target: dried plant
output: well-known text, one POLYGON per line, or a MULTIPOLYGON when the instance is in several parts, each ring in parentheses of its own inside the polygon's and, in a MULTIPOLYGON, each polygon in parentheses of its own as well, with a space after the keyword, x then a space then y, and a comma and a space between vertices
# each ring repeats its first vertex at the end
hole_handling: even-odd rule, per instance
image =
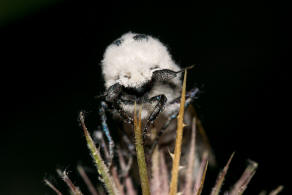
MULTIPOLYGON (((171 171, 172 178, 171 176, 170 190, 169 194, 171 195, 175 195, 177 193, 178 179, 178 174, 179 170, 181 153, 181 149, 183 133, 183 129, 185 125, 183 122, 184 114, 184 106, 180 106, 179 114, 177 118, 177 131, 176 138, 174 156, 173 160, 172 173, 171 171)), ((186 84, 186 79, 187 71, 186 69, 185 73, 183 85, 182 90, 180 105, 185 105, 186 84)))
MULTIPOLYGON (((134 184, 135 177, 130 172, 131 166, 133 161, 137 156, 137 161, 139 172, 140 184, 143 195, 174 195, 178 194, 191 195, 199 195, 202 193, 208 165, 208 154, 204 152, 198 171, 194 174, 196 158, 195 151, 196 129, 202 131, 202 126, 196 115, 193 119, 192 126, 192 133, 190 147, 186 165, 186 170, 183 175, 179 175, 181 168, 180 163, 183 129, 185 125, 183 122, 185 99, 186 79, 187 70, 185 72, 180 105, 180 110, 177 119, 177 132, 174 155, 170 153, 173 159, 171 172, 165 161, 165 153, 158 146, 154 147, 152 155, 150 159, 151 163, 146 162, 143 141, 143 135, 141 129, 141 106, 139 109, 138 120, 135 105, 134 122, 134 131, 135 139, 136 157, 129 153, 125 155, 122 150, 117 146, 115 150, 117 155, 117 163, 112 163, 113 147, 113 142, 107 145, 102 135, 99 138, 101 148, 97 148, 84 122, 84 116, 82 112, 80 114, 80 121, 87 143, 91 155, 97 168, 99 179, 104 185, 105 192, 91 182, 84 169, 80 166, 76 167, 78 171, 85 183, 91 195, 109 194, 112 195, 137 195, 140 191, 140 187, 134 184), (184 177, 181 182, 181 176, 184 177)), ((218 176, 214 186, 211 191, 210 195, 217 195, 221 193, 228 195, 242 195, 255 173, 258 165, 256 162, 250 161, 247 167, 237 182, 233 185, 229 191, 221 192, 222 187, 228 171, 231 161, 234 156, 234 152, 230 157, 225 166, 218 176)), ((57 170, 58 173, 70 189, 71 194, 76 195, 81 195, 82 193, 79 187, 75 186, 69 177, 66 171, 57 170)), ((49 181, 45 178, 44 182, 58 195, 63 194, 49 181)), ((283 186, 280 186, 268 194, 275 195, 279 193, 283 190, 283 186)), ((264 190, 261 195, 267 194, 264 190)), ((111 135, 105 135, 108 137, 111 135)))

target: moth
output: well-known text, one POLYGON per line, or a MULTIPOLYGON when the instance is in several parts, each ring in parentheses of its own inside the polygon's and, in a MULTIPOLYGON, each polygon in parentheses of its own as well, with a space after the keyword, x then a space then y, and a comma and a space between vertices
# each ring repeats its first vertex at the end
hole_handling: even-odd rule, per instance
MULTIPOLYGON (((180 97, 182 85, 181 77, 181 73, 188 69, 192 68, 192 66, 183 69, 177 64, 173 60, 166 46, 159 41, 158 39, 148 35, 129 32, 123 35, 108 46, 105 51, 101 64, 102 72, 104 78, 105 92, 102 96, 104 100, 102 104, 103 106, 103 116, 105 109, 109 109, 115 118, 122 121, 124 127, 123 133, 131 134, 133 122, 134 105, 142 106, 141 117, 145 135, 145 145, 149 147, 150 154, 157 144, 160 148, 166 147, 169 151, 173 148, 176 132, 176 120, 172 120, 177 116, 180 104, 180 97), (151 137, 151 130, 156 129, 156 138, 151 137)), ((186 149, 181 151, 187 151, 190 136, 192 120, 195 114, 188 108, 185 114, 185 122, 189 127, 184 129, 184 145, 186 149)), ((186 108, 197 96, 200 90, 196 87, 187 92, 186 97, 186 108)), ((205 147, 205 142, 201 136, 198 136, 198 143, 202 145, 197 151, 209 149, 211 147, 205 147)))

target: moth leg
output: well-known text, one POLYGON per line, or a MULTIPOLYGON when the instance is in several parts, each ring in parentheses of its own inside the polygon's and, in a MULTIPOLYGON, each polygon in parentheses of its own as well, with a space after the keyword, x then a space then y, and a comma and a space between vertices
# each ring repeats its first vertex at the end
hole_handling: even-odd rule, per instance
POLYGON ((99 115, 101 116, 102 124, 102 129, 105 134, 109 144, 109 164, 111 165, 113 157, 114 157, 114 150, 113 150, 115 146, 114 142, 110 134, 110 133, 107 122, 106 123, 107 118, 105 112, 105 111, 107 108, 107 104, 103 101, 102 100, 101 105, 99 111, 99 115))
MULTIPOLYGON (((171 114, 167 121, 166 121, 164 125, 159 131, 153 142, 150 152, 150 156, 152 156, 152 154, 155 148, 159 142, 161 137, 172 121, 173 119, 177 118, 179 111, 176 111, 172 114, 171 114)), ((185 110, 188 107, 191 102, 195 99, 197 94, 199 91, 199 89, 195 87, 196 88, 194 88, 187 92, 186 97, 185 106, 185 110)), ((172 104, 176 102, 178 100, 180 100, 180 97, 179 97, 169 103, 172 104)), ((179 103, 178 101, 177 103, 179 103)))
POLYGON ((178 73, 184 72, 185 70, 190 69, 194 67, 194 66, 195 65, 191 66, 185 68, 178 71, 174 71, 169 69, 165 69, 159 70, 154 71, 152 75, 152 79, 158 81, 166 81, 172 79, 176 77, 178 73))
POLYGON ((105 96, 105 100, 108 102, 113 102, 117 99, 118 99, 122 91, 122 86, 118 83, 115 84, 109 87, 104 95, 105 96))
POLYGON ((164 110, 165 105, 167 101, 167 100, 166 96, 162 94, 163 95, 158 95, 151 98, 145 101, 151 103, 157 102, 157 103, 154 108, 152 112, 148 118, 145 126, 143 131, 143 135, 145 135, 147 133, 150 126, 156 119, 160 113, 164 110))
POLYGON ((118 83, 116 83, 108 88, 108 89, 103 96, 105 97, 105 101, 113 105, 114 108, 127 123, 129 123, 133 124, 133 118, 128 115, 121 107, 120 104, 124 102, 127 103, 132 102, 129 100, 122 100, 121 101, 120 96, 122 92, 122 88, 124 88, 118 83))
MULTIPOLYGON (((199 92, 199 88, 195 87, 193 88, 189 91, 186 93, 186 97, 185 106, 186 107, 195 99, 196 99, 199 92)), ((169 104, 180 103, 181 96, 179 97, 178 97, 171 101, 169 104)))
POLYGON ((122 119, 127 123, 129 123, 133 125, 134 124, 134 120, 132 116, 131 116, 121 108, 120 104, 125 101, 123 100, 119 100, 121 99, 117 100, 113 103, 113 105, 114 109, 118 112, 122 119))

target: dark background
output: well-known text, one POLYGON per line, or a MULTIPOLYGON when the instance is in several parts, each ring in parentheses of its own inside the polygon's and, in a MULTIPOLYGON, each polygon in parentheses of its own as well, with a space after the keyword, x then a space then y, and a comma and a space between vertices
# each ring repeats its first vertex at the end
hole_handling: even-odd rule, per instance
POLYGON ((106 4, 88 1, 17 1, 13 3, 7 0, 0 3, 1 93, 2 98, 1 149, 0 194, 54 194, 42 182, 44 177, 51 179, 58 186, 65 187, 55 173, 57 167, 67 168, 75 181, 81 182, 75 167, 78 162, 94 169, 77 119, 78 113, 82 108, 94 112, 97 106, 93 101, 93 97, 101 93, 104 87, 99 66, 105 47, 121 35, 129 31, 153 35, 169 46, 171 52, 177 63, 184 67, 193 64, 200 64, 188 74, 188 88, 194 84, 201 86, 202 94, 196 104, 197 108, 217 157, 218 165, 207 177, 208 183, 203 193, 208 194, 216 174, 224 165, 232 152, 237 151, 226 182, 225 190, 239 177, 247 163, 246 159, 251 159, 259 163, 258 171, 248 187, 246 194, 257 194, 262 190, 271 190, 282 184, 287 185, 282 194, 288 194, 289 189, 287 176, 290 169, 289 156, 291 147, 288 132, 292 129, 289 122, 291 111, 288 107, 289 100, 288 93, 291 88, 288 83, 290 75, 286 67, 291 64, 287 59, 291 48, 289 26, 291 26, 288 10, 263 2, 221 3, 217 5, 210 2, 205 4, 197 3, 166 4, 160 5, 156 2, 136 2, 121 3, 110 1, 106 4))

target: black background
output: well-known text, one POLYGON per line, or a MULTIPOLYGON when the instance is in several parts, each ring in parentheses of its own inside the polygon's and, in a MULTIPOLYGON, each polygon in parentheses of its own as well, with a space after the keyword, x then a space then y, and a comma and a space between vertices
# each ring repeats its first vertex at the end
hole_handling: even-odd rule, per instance
POLYGON ((262 190, 271 190, 281 184, 287 185, 282 194, 288 194, 289 189, 287 176, 290 166, 288 159, 291 153, 288 133, 291 129, 289 121, 292 111, 288 108, 290 87, 288 83, 290 75, 286 67, 291 64, 287 59, 291 45, 289 44, 290 34, 288 30, 291 23, 286 10, 264 2, 231 4, 220 2, 220 4, 180 3, 158 5, 158 2, 109 2, 105 4, 90 1, 74 2, 65 1, 52 4, 1 25, 1 60, 1 94, 2 98, 1 149, 0 194, 54 194, 42 183, 43 177, 48 177, 58 186, 65 187, 55 173, 57 167, 64 167, 71 171, 72 177, 80 182, 75 166, 79 162, 94 169, 80 128, 77 120, 78 112, 82 109, 94 111, 97 105, 92 103, 93 97, 103 92, 103 82, 99 64, 106 46, 121 35, 129 31, 150 34, 158 38, 169 47, 175 61, 183 67, 193 64, 200 64, 196 68, 189 72, 188 79, 189 88, 194 84, 201 86, 202 94, 196 104, 197 108, 217 157, 218 167, 210 172, 208 183, 203 193, 208 194, 213 183, 215 174, 222 168, 232 152, 237 151, 226 184, 226 189, 239 177, 246 164, 246 159, 251 159, 259 163, 258 171, 249 186, 246 194, 257 194, 262 190))

